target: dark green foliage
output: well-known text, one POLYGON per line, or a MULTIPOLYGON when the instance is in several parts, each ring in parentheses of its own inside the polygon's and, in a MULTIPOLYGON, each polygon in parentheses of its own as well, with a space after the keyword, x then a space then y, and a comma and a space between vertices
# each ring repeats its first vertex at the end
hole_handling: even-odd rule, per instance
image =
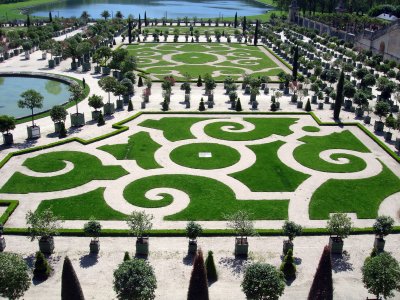
POLYGON ((199 111, 205 111, 205 107, 203 98, 202 97, 199 105, 199 111))
POLYGON ((67 131, 65 127, 65 123, 63 122, 61 122, 60 125, 59 138, 65 138, 67 135, 67 131))
POLYGON ((162 104, 162 111, 168 111, 169 110, 169 106, 167 101, 165 99, 162 104))
POLYGON ((199 75, 197 82, 197 86, 200 87, 203 85, 201 75, 199 75))
POLYGON ((254 46, 257 46, 258 38, 259 25, 259 21, 257 18, 256 23, 254 38, 254 46))
POLYGON ((202 250, 198 250, 193 263, 193 268, 190 280, 188 294, 188 300, 209 300, 208 290, 208 286, 207 275, 204 262, 202 250))
POLYGON ((296 275, 296 267, 294 263, 293 254, 293 253, 292 249, 289 249, 286 256, 285 257, 283 262, 280 267, 280 269, 284 274, 285 279, 287 280, 291 280, 295 279, 296 275))
POLYGON ((293 63, 292 76, 294 81, 297 81, 298 65, 299 54, 298 45, 297 45, 295 49, 293 61, 293 63))
POLYGON ((133 111, 133 104, 131 99, 129 99, 128 106, 128 111, 133 111))
POLYGON ((0 296, 6 298, 13 300, 21 298, 24 295, 25 291, 29 289, 31 281, 28 267, 22 256, 14 253, 6 252, 0 252, 0 296))
POLYGON ((238 22, 237 16, 237 12, 235 13, 234 24, 234 28, 237 28, 238 22))
POLYGON ((338 121, 341 109, 341 108, 344 98, 343 92, 344 86, 344 72, 342 71, 340 75, 339 81, 337 85, 337 89, 335 102, 334 109, 334 119, 338 121))
POLYGON ((84 300, 84 296, 78 279, 74 269, 70 260, 67 255, 64 260, 61 282, 61 300, 84 300))
POLYGON ((128 25, 128 41, 130 45, 132 41, 132 22, 129 18, 128 25))
POLYGON ((275 102, 274 101, 271 105, 271 109, 270 107, 271 111, 275 112, 273 111, 277 111, 277 107, 275 102))
POLYGON ((126 262, 124 261, 129 261, 131 259, 128 251, 126 251, 124 255, 123 261, 126 262))
POLYGON ((100 110, 99 118, 98 116, 98 121, 97 125, 100 126, 101 126, 105 125, 105 122, 104 117, 101 111, 100 110))
POLYGON ((215 262, 214 264, 213 252, 211 251, 209 251, 205 262, 207 274, 208 281, 211 283, 212 282, 216 282, 218 279, 218 275, 216 269, 215 262))
POLYGON ((142 87, 143 85, 143 79, 140 75, 139 78, 138 83, 138 87, 142 87))
POLYGON ((330 251, 328 246, 325 246, 317 268, 311 288, 308 296, 308 300, 333 300, 333 292, 332 271, 332 267, 331 256, 330 251))
POLYGON ((236 103, 235 110, 238 112, 242 111, 242 108, 240 99, 239 97, 236 103))
POLYGON ((35 278, 39 280, 45 280, 49 277, 51 272, 51 268, 48 262, 42 252, 38 251, 37 253, 36 251, 35 263, 34 272, 33 270, 34 278, 35 278))
POLYGON ((305 106, 305 111, 309 112, 313 109, 311 107, 310 99, 308 99, 305 106))

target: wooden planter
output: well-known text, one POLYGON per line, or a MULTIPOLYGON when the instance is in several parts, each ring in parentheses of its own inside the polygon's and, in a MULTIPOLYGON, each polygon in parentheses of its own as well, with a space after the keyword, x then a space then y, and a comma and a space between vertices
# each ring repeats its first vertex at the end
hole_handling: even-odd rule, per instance
POLYGON ((188 247, 188 254, 191 255, 195 255, 197 251, 197 240, 189 240, 188 247))
POLYGON ((149 252, 149 238, 147 237, 141 237, 143 238, 138 238, 136 241, 136 255, 139 256, 148 256, 149 252))
POLYGON ((54 123, 55 131, 55 133, 59 133, 61 129, 61 126, 62 122, 56 122, 58 123, 54 123))
POLYGON ((235 241, 235 253, 234 251, 235 256, 240 257, 247 257, 248 255, 248 249, 249 245, 248 244, 247 237, 243 238, 236 238, 235 241))
POLYGON ((385 131, 384 136, 385 141, 387 141, 388 142, 392 140, 392 132, 386 132, 385 131))
POLYGON ((333 254, 342 254, 343 250, 343 240, 339 237, 330 237, 329 242, 329 247, 332 255, 333 254))
POLYGON ((100 250, 100 241, 98 240, 91 240, 90 245, 90 253, 93 254, 98 254, 100 250))
POLYGON ((400 150, 400 138, 396 138, 395 144, 395 148, 398 150, 400 150))
POLYGON ((13 135, 10 133, 7 134, 6 132, 4 135, 3 133, 3 141, 4 145, 9 145, 13 144, 13 135))
POLYGON ((104 106, 103 111, 104 109, 104 115, 112 115, 115 111, 115 107, 114 103, 106 103, 104 106))
POLYGON ((123 100, 116 100, 117 108, 117 109, 121 109, 119 110, 123 109, 124 104, 123 100))
POLYGON ((51 237, 41 237, 39 240, 39 250, 44 254, 50 255, 51 254, 54 252, 54 239, 51 235, 51 237))
POLYGON ((92 118, 93 121, 97 121, 99 117, 100 113, 100 111, 96 111, 98 110, 94 111, 91 112, 92 118))
POLYGON ((0 252, 3 252, 6 247, 5 237, 4 239, 4 237, 0 237, 0 252))
POLYGON ((71 125, 72 127, 76 127, 83 126, 85 124, 85 120, 84 115, 83 113, 79 113, 77 114, 75 113, 70 115, 71 121, 71 125))
POLYGON ((374 249, 375 249, 377 253, 383 252, 384 250, 385 244, 385 240, 382 238, 377 236, 376 238, 375 236, 374 245, 374 249))
POLYGON ((48 67, 52 69, 53 68, 55 67, 55 61, 51 59, 51 60, 48 61, 48 67))
POLYGON ((364 123, 366 124, 370 124, 371 120, 371 117, 368 115, 364 117, 364 123))
POLYGON ((101 71, 101 67, 99 66, 95 66, 94 69, 95 74, 99 74, 101 71))
POLYGON ((378 132, 382 132, 384 128, 384 123, 381 121, 375 121, 374 128, 375 131, 378 132))
POLYGON ((38 126, 28 126, 27 129, 28 139, 32 139, 39 138, 41 135, 40 131, 40 127, 38 126))

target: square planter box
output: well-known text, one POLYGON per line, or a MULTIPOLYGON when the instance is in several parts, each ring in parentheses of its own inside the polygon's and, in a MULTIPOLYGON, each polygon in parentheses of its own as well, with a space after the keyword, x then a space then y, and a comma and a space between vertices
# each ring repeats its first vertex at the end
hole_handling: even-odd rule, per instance
POLYGON ((105 75, 109 75, 111 71, 111 69, 107 67, 102 67, 102 74, 105 75))
POLYGON ((61 129, 61 124, 63 123, 59 122, 56 122, 58 123, 54 123, 55 131, 55 133, 59 133, 61 129))
POLYGON ((100 111, 93 111, 91 112, 92 118, 93 121, 97 121, 99 117, 100 113, 100 111))
POLYGON ((77 70, 78 66, 78 63, 76 62, 71 62, 71 70, 77 70))
POLYGON ((52 69, 53 68, 55 67, 55 61, 53 60, 49 60, 48 63, 48 67, 52 69))
POLYGON ((249 247, 248 243, 247 238, 242 238, 244 239, 238 238, 236 238, 235 241, 235 253, 234 251, 235 256, 239 256, 246 257, 248 256, 248 247, 249 247))
POLYGON ((82 70, 83 72, 87 72, 91 70, 91 64, 87 62, 84 62, 82 65, 82 70))
POLYGON ((101 71, 101 67, 99 66, 95 66, 94 69, 95 74, 99 74, 101 71))
POLYGON ((374 248, 376 251, 376 252, 380 253, 384 251, 385 241, 383 238, 375 237, 374 244, 374 248))
POLYGON ((398 150, 400 150, 400 138, 396 138, 395 144, 395 148, 398 150))
POLYGON ((267 86, 264 90, 264 94, 267 95, 269 94, 269 89, 267 86))
POLYGON ((119 110, 123 109, 124 105, 124 103, 122 99, 120 100, 116 100, 117 109, 121 109, 119 110))
POLYGON ((42 54, 42 58, 44 61, 47 57, 47 54, 48 53, 44 52, 42 54))
POLYGON ((90 245, 90 253, 93 254, 98 254, 100 250, 100 244, 99 240, 91 240, 90 245))
POLYGON ((302 101, 298 101, 297 104, 297 108, 302 109, 303 107, 303 102, 302 101))
POLYGON ((313 104, 317 104, 317 99, 318 99, 316 95, 313 95, 311 98, 311 103, 313 104))
POLYGON ((41 135, 40 131, 40 127, 38 126, 28 126, 27 129, 28 139, 32 139, 39 138, 41 135))
POLYGON ((322 110, 324 106, 324 103, 320 102, 319 104, 318 102, 318 109, 322 110))
POLYGON ((381 121, 375 121, 374 128, 375 131, 378 132, 382 132, 384 128, 384 123, 381 121))
POLYGON ((54 251, 54 238, 52 237, 41 237, 39 240, 39 247, 41 253, 49 255, 52 254, 54 251))
POLYGON ((5 250, 6 246, 5 238, 4 237, 0 237, 0 252, 3 252, 5 250))
POLYGON ((197 241, 195 240, 189 240, 188 247, 188 254, 191 255, 195 255, 197 251, 197 241))
POLYGON ((286 255, 287 255, 287 252, 291 249, 293 252, 293 243, 289 240, 284 240, 283 245, 283 254, 286 255))
POLYGON ((392 132, 386 132, 385 131, 384 136, 385 141, 387 141, 388 142, 392 140, 392 132))
POLYGON ((337 237, 330 237, 329 242, 329 249, 330 247, 331 254, 342 254, 343 250, 343 240, 337 237))
POLYGON ((3 141, 4 145, 9 145, 13 144, 13 135, 10 133, 6 134, 3 134, 3 141))
POLYGON ((75 114, 70 114, 71 121, 71 125, 72 127, 76 127, 83 126, 85 124, 85 120, 84 115, 83 113, 77 113, 79 114, 73 113, 75 114))
POLYGON ((55 57, 54 56, 55 65, 59 65, 61 60, 61 57, 57 57, 59 56, 55 57))
POLYGON ((114 114, 115 110, 115 106, 114 103, 106 103, 104 106, 103 111, 104 109, 104 115, 110 115, 114 114))
POLYGON ((136 241, 136 255, 139 256, 148 256, 149 252, 149 239, 148 237, 144 237, 140 239, 138 238, 136 241))
POLYGON ((130 99, 129 95, 123 95, 123 102, 124 104, 128 104, 129 103, 129 99, 130 99))

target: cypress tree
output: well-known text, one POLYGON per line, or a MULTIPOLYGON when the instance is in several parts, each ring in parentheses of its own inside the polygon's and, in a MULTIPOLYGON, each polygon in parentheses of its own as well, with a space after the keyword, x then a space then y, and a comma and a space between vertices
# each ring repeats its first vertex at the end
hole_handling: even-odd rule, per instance
POLYGON ((289 249, 286 256, 285 257, 283 262, 280 267, 280 269, 284 274, 285 279, 287 280, 291 280, 295 278, 296 276, 296 267, 294 264, 293 254, 293 250, 291 249, 289 249))
POLYGON ((26 26, 29 27, 30 27, 31 23, 30 19, 30 15, 27 16, 26 26))
POLYGON ((240 99, 239 97, 236 103, 235 110, 238 112, 242 111, 242 108, 240 99))
POLYGON ((311 107, 310 99, 308 99, 305 106, 305 111, 309 112, 313 109, 311 107))
POLYGON ((140 34, 141 28, 141 17, 139 13, 138 26, 139 32, 140 34))
POLYGON ((132 41, 132 22, 130 18, 128 21, 128 41, 130 45, 132 41))
POLYGON ((144 25, 147 26, 147 15, 145 10, 144 19, 144 25))
POLYGON ((67 255, 64 260, 63 268, 62 272, 61 295, 61 299, 64 300, 84 300, 84 296, 78 279, 71 262, 67 255))
POLYGON ((242 27, 243 25, 243 32, 245 32, 247 28, 247 20, 245 15, 243 18, 242 27))
POLYGON ((49 13, 49 21, 50 23, 53 22, 51 10, 49 13))
POLYGON ((105 122, 104 117, 101 111, 100 110, 99 118, 98 116, 98 121, 97 125, 100 126, 101 126, 105 125, 105 122))
POLYGON ((194 259, 192 272, 189 285, 188 295, 187 300, 209 300, 208 289, 207 276, 204 263, 203 254, 199 249, 194 259))
POLYGON ((234 24, 234 28, 237 28, 238 22, 237 16, 237 12, 235 13, 234 24))
POLYGON ((205 111, 205 107, 203 98, 202 97, 199 105, 199 111, 205 111))
POLYGON ((123 262, 127 261, 131 259, 129 254, 130 253, 126 251, 124 255, 123 261, 125 261, 123 262))
POLYGON ((298 65, 299 54, 298 45, 297 45, 295 49, 293 61, 293 65, 292 76, 294 81, 297 81, 298 65))
POLYGON ((45 280, 49 277, 51 272, 51 268, 48 262, 42 252, 38 251, 37 253, 36 251, 35 264, 33 273, 35 279, 44 280, 45 280))
POLYGON ((216 282, 218 279, 218 277, 215 264, 214 262, 213 253, 212 251, 209 251, 205 262, 207 273, 207 277, 209 282, 216 282))
POLYGON ((202 84, 202 79, 200 74, 198 78, 197 85, 199 87, 201 87, 203 83, 202 84))
POLYGON ((331 256, 330 251, 328 246, 325 246, 317 268, 311 288, 308 296, 308 300, 333 300, 333 292, 332 273, 331 256))
POLYGON ((142 87, 143 85, 143 80, 141 76, 139 76, 138 85, 138 87, 142 87))
POLYGON ((128 111, 133 111, 133 104, 131 99, 129 99, 128 106, 128 111))
POLYGON ((254 46, 257 46, 258 38, 259 22, 258 18, 256 21, 255 33, 254 38, 254 46))
POLYGON ((344 98, 343 92, 344 84, 344 72, 342 71, 337 85, 337 89, 335 102, 334 107, 334 119, 338 121, 339 117, 344 98))

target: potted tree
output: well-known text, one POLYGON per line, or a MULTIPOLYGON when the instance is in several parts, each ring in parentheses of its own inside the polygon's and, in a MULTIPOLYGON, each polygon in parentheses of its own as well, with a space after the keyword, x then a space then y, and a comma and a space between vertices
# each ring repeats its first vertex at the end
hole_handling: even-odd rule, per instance
POLYGON ((92 111, 92 120, 97 121, 101 112, 97 110, 104 106, 103 99, 103 97, 94 94, 88 98, 88 105, 96 110, 94 111, 92 111))
POLYGON ((32 42, 28 41, 25 41, 22 45, 22 47, 25 52, 25 59, 28 60, 30 59, 30 52, 32 48, 32 42))
POLYGON ((386 117, 385 124, 388 129, 388 131, 384 133, 384 137, 386 141, 391 141, 392 139, 392 132, 389 130, 394 129, 395 129, 397 124, 396 120, 391 112, 387 118, 386 117))
POLYGON ((32 89, 29 89, 21 94, 20 96, 21 98, 18 102, 18 107, 21 108, 27 108, 31 110, 31 112, 32 126, 27 126, 28 139, 36 138, 40 137, 40 127, 34 124, 34 109, 37 108, 42 108, 43 104, 43 96, 38 92, 32 89))
POLYGON ((70 115, 71 119, 71 126, 75 127, 76 126, 83 126, 85 123, 84 113, 79 113, 78 108, 78 102, 82 99, 84 95, 84 91, 80 84, 74 82, 72 83, 71 83, 69 87, 69 91, 71 95, 69 100, 75 102, 76 109, 76 113, 70 115))
POLYGON ((295 237, 301 235, 302 231, 302 226, 295 223, 296 222, 286 220, 283 225, 282 227, 284 235, 288 237, 288 240, 284 240, 283 245, 283 252, 285 256, 290 248, 293 252, 293 241, 295 237))
POLYGON ((57 235, 59 230, 61 226, 59 221, 50 209, 45 209, 47 210, 33 212, 29 210, 26 215, 26 222, 28 226, 28 231, 32 241, 37 238, 39 242, 39 247, 40 251, 44 254, 52 254, 54 250, 54 235, 57 235))
POLYGON ((2 223, 0 223, 0 252, 3 252, 6 246, 5 238, 2 236, 4 228, 2 223))
POLYGON ((382 121, 382 117, 386 117, 388 114, 390 110, 390 107, 388 103, 383 101, 378 101, 376 104, 374 113, 380 118, 379 121, 375 121, 374 128, 374 130, 378 132, 382 132, 384 127, 384 123, 382 121))
POLYGON ((109 75, 111 71, 111 70, 107 65, 107 61, 111 58, 112 54, 112 50, 108 47, 107 46, 103 46, 99 48, 98 48, 95 53, 95 58, 96 62, 100 62, 99 63, 102 68, 102 74, 105 75, 109 75))
POLYGON ((224 217, 228 220, 227 226, 235 231, 237 236, 235 239, 235 256, 240 256, 247 257, 248 253, 248 246, 249 246, 247 238, 249 236, 253 236, 258 235, 254 228, 254 222, 250 218, 249 212, 238 210, 238 211, 224 217))
POLYGON ((108 92, 108 101, 109 102, 104 105, 104 114, 106 115, 110 115, 114 113, 115 109, 114 103, 110 103, 110 92, 114 92, 115 88, 118 84, 118 80, 113 77, 108 76, 101 78, 98 82, 98 83, 101 89, 103 89, 107 94, 108 92))
POLYGON ((64 123, 67 116, 67 112, 65 108, 64 107, 60 105, 56 105, 55 107, 54 105, 50 111, 50 116, 55 126, 55 133, 59 133, 63 124, 65 127, 64 123))
POLYGON ((138 212, 134 211, 128 216, 126 221, 131 232, 136 238, 136 256, 147 256, 149 252, 149 238, 143 235, 152 228, 152 224, 153 216, 145 213, 145 211, 138 212))
POLYGON ((118 82, 117 83, 113 91, 113 94, 118 97, 117 101, 116 99, 117 109, 123 109, 123 105, 124 103, 122 98, 121 100, 121 96, 122 96, 127 93, 127 89, 128 90, 126 86, 118 82))
POLYGON ((192 221, 191 221, 187 223, 186 230, 186 235, 189 239, 188 252, 189 255, 193 255, 196 254, 197 248, 197 237, 202 234, 202 229, 201 225, 192 221))
POLYGON ((91 67, 91 65, 89 59, 89 54, 92 49, 92 47, 90 43, 88 42, 81 42, 83 43, 79 43, 76 50, 78 55, 82 58, 83 63, 82 64, 82 71, 85 72, 90 71, 91 67))
POLYGON ((382 215, 377 217, 375 222, 373 225, 374 232, 376 236, 375 238, 374 245, 374 249, 379 253, 384 251, 385 242, 384 237, 391 233, 393 227, 394 221, 390 216, 386 216, 382 215))
POLYGON ((88 222, 84 224, 84 231, 86 235, 91 237, 92 238, 90 244, 90 253, 93 254, 98 254, 100 249, 100 243, 99 238, 101 231, 102 227, 101 224, 92 217, 91 218, 88 222))
POLYGON ((14 117, 5 115, 1 115, 0 118, 0 132, 2 132, 3 136, 3 141, 5 145, 9 145, 13 144, 13 135, 8 131, 15 129, 15 124, 16 122, 14 117))
POLYGON ((347 238, 350 233, 352 229, 352 223, 350 218, 344 213, 336 213, 331 215, 327 223, 327 229, 330 234, 329 246, 332 254, 341 254, 343 250, 343 239, 347 238))

